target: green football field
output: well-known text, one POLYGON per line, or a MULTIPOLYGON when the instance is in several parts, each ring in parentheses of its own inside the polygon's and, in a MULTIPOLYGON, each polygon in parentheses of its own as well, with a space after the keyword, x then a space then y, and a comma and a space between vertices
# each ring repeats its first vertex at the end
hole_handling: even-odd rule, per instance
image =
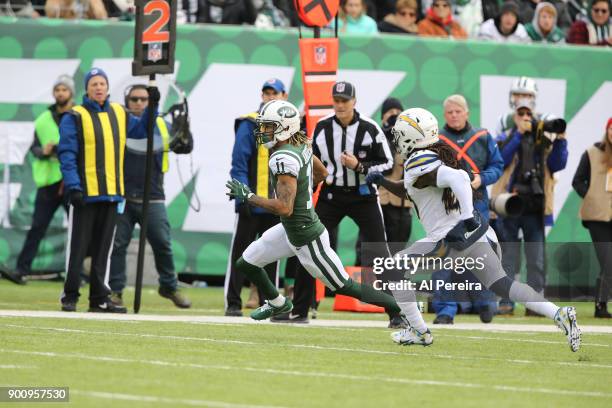
MULTIPOLYGON (((520 312, 515 317, 496 318, 491 326, 476 324, 478 316, 457 316, 455 327, 443 329, 432 325, 435 342, 431 347, 401 347, 391 343, 383 315, 365 315, 331 312, 331 298, 323 301, 318 319, 310 325, 284 325, 250 322, 245 318, 222 318, 222 290, 217 288, 185 290, 195 304, 192 310, 178 310, 155 293, 154 288, 145 288, 141 314, 122 316, 120 320, 104 315, 57 313, 60 283, 32 282, 21 288, 0 279, 0 386, 61 386, 70 388, 70 404, 0 404, 2 406, 159 407, 203 406, 208 407, 407 407, 416 406, 449 407, 561 407, 565 406, 612 407, 612 323, 592 319, 592 303, 578 304, 579 323, 585 326, 582 350, 573 354, 559 331, 544 332, 552 322, 542 318, 524 318, 520 312)), ((84 312, 87 304, 84 296, 78 310, 84 312)))

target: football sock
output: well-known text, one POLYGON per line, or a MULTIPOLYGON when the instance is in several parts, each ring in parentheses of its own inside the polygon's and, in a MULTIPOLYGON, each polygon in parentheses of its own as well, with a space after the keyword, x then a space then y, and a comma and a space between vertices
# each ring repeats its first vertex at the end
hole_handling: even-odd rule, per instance
POLYGON ((526 284, 514 281, 510 289, 510 299, 514 301, 523 303, 529 309, 535 312, 553 319, 559 307, 545 299, 542 295, 538 293, 532 288, 526 284))
POLYGON ((421 333, 426 332, 428 328, 418 307, 416 300, 409 302, 398 302, 398 304, 411 327, 415 328, 417 330, 421 333))
POLYGON ((277 297, 268 301, 271 305, 278 308, 279 307, 283 306, 285 302, 285 297, 279 294, 277 297))
POLYGON ((279 296, 279 292, 268 276, 264 269, 246 262, 241 256, 236 263, 236 268, 240 271, 259 289, 260 289, 265 298, 269 300, 272 299, 276 300, 279 296))
POLYGON ((393 297, 366 284, 360 284, 349 278, 343 287, 337 290, 336 293, 352 297, 364 302, 385 308, 385 311, 392 317, 397 315, 400 313, 400 309, 393 297))
POLYGON ((393 295, 403 314, 407 320, 410 326, 422 333, 427 331, 427 326, 419 309, 414 291, 410 290, 392 290, 393 295))

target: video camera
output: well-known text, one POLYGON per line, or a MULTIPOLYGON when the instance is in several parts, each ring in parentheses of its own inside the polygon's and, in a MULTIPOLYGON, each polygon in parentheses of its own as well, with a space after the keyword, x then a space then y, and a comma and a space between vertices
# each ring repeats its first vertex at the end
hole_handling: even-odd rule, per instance
POLYGON ((171 118, 172 125, 171 130, 173 137, 169 145, 170 150, 176 153, 190 153, 193 149, 193 137, 190 130, 187 99, 183 97, 181 101, 171 106, 167 113, 171 118))

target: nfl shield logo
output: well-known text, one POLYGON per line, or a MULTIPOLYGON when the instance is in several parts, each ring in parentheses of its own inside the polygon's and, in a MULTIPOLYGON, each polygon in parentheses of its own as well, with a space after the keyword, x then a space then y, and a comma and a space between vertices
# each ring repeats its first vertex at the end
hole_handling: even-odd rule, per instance
POLYGON ((149 61, 156 62, 162 59, 162 43, 152 43, 148 45, 148 49, 147 58, 149 61))
POLYGON ((319 65, 323 65, 326 63, 327 59, 327 53, 326 46, 322 45, 315 47, 315 63, 319 65))

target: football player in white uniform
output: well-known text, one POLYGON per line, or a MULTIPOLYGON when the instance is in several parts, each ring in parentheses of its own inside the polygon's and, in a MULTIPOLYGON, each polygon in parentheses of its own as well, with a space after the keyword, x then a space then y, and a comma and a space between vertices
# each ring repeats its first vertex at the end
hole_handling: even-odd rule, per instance
MULTIPOLYGON (((419 108, 413 108, 400 113, 393 129, 394 141, 397 151, 405 160, 404 181, 391 181, 379 173, 369 173, 368 181, 381 185, 399 196, 408 196, 415 205, 416 212, 426 232, 426 237, 394 256, 401 258, 409 257, 456 259, 479 259, 484 267, 471 269, 483 285, 500 296, 524 303, 527 308, 553 319, 565 334, 572 351, 578 351, 580 344, 580 331, 577 325, 575 307, 559 307, 548 301, 526 284, 511 280, 503 270, 496 235, 488 225, 481 223, 478 213, 473 206, 473 192, 468 174, 461 166, 454 151, 438 139, 438 124, 436 119, 429 111, 419 108)), ((415 344, 432 345, 433 338, 417 307, 414 290, 392 290, 398 304, 411 327, 392 334, 393 342, 405 345, 415 344)), ((396 270, 403 280, 406 270, 396 270)))

